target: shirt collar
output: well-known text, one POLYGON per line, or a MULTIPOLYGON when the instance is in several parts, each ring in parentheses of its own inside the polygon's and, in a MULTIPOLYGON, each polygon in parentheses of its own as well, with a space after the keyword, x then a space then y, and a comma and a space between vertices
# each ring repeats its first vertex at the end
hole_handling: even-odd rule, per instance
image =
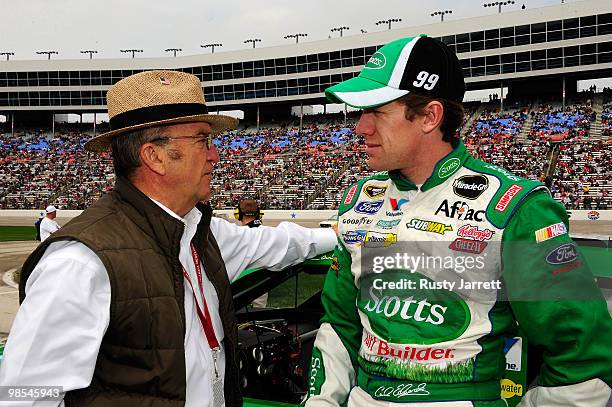
POLYGON ((190 210, 185 216, 184 218, 180 216, 171 210, 161 203, 150 197, 148 198, 152 201, 167 213, 171 216, 180 221, 186 225, 193 226, 198 224, 200 220, 202 215, 200 211, 195 207, 190 210))
MULTIPOLYGON (((451 152, 437 162, 432 173, 420 188, 420 190, 424 192, 437 186, 443 183, 454 173, 460 169, 471 156, 461 140, 451 152)), ((394 170, 389 172, 390 177, 396 185, 399 190, 406 191, 419 189, 414 183, 403 176, 399 170, 394 170)))

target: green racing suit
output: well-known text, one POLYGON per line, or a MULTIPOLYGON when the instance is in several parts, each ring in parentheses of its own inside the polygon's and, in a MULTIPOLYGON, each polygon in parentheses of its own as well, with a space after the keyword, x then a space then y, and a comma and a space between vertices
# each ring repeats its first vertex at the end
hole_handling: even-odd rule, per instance
POLYGON ((437 163, 431 177, 421 186, 416 186, 396 171, 378 173, 355 183, 344 192, 339 210, 339 242, 323 288, 322 301, 325 313, 313 349, 306 407, 347 405, 351 407, 372 406, 506 406, 500 395, 500 381, 505 371, 504 338, 515 336, 519 325, 522 333, 544 356, 537 385, 526 393, 520 406, 605 406, 610 396, 612 357, 608 347, 612 340, 612 323, 604 298, 568 233, 568 219, 564 206, 553 200, 543 184, 516 176, 502 168, 474 159, 461 142, 451 153, 437 163), (424 267, 426 258, 441 261, 424 267), (464 267, 471 257, 472 268, 464 267))

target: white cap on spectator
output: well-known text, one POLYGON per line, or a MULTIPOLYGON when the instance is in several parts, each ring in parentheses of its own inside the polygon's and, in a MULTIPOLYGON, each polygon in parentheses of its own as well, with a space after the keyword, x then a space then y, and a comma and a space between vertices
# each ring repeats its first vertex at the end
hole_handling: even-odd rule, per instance
POLYGON ((57 211, 56 207, 52 205, 48 206, 47 206, 45 210, 47 214, 52 213, 57 211))

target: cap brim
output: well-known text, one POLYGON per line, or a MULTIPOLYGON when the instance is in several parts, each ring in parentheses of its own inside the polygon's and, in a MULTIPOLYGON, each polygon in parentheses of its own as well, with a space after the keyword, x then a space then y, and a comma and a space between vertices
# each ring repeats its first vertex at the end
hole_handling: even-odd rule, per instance
POLYGON ((378 82, 358 76, 330 87, 325 90, 325 95, 331 102, 340 103, 345 103, 350 106, 362 109, 376 107, 393 101, 409 93, 409 90, 402 90, 387 86, 378 82))
POLYGON ((182 117, 146 123, 138 125, 127 127, 104 133, 89 140, 85 143, 84 148, 89 151, 96 152, 100 152, 109 151, 112 138, 118 135, 131 131, 159 126, 182 123, 203 122, 210 123, 213 134, 218 134, 224 131, 236 128, 238 124, 238 120, 230 116, 220 115, 203 114, 203 115, 184 116, 182 117))

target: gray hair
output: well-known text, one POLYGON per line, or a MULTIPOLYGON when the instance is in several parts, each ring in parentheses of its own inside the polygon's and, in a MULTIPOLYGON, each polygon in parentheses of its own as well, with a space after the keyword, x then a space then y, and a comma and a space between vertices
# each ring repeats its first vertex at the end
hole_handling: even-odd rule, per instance
POLYGON ((164 127, 154 127, 150 128, 140 129, 113 137, 111 141, 111 147, 114 170, 116 175, 125 177, 129 179, 133 176, 135 170, 142 165, 140 158, 140 149, 143 144, 154 141, 159 144, 163 145, 168 143, 168 139, 164 139, 164 127))

